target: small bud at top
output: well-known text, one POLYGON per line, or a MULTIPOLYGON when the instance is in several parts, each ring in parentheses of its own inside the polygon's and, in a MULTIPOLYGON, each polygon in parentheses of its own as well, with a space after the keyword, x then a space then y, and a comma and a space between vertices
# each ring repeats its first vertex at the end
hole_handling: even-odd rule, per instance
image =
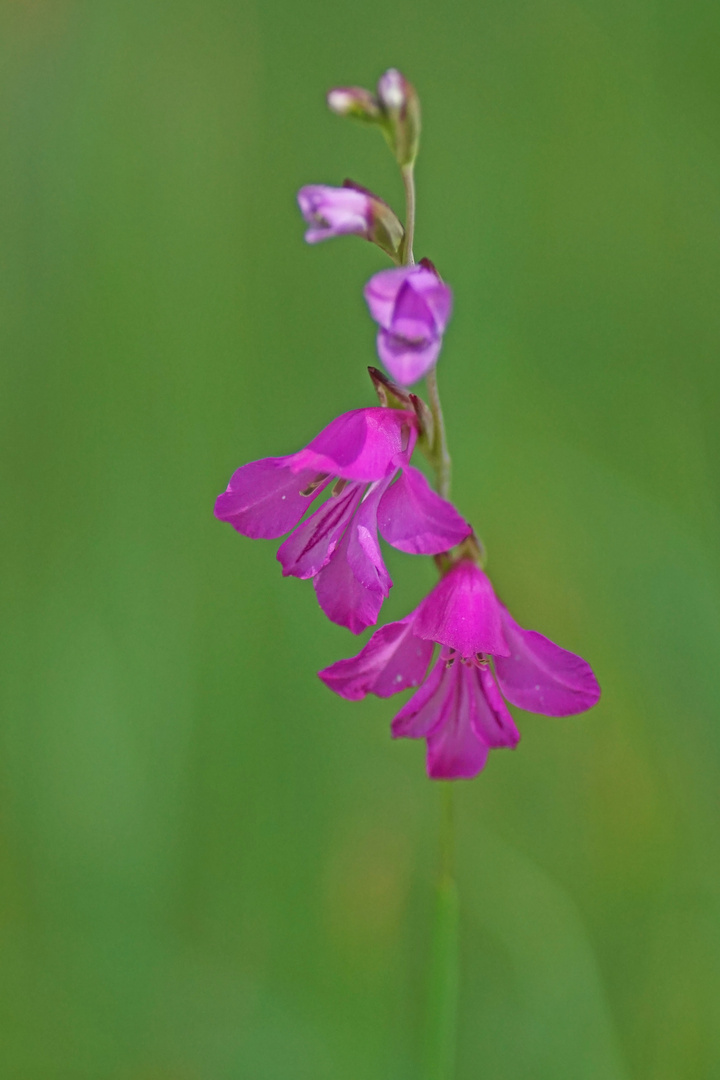
POLYGON ((341 116, 347 116, 370 123, 381 121, 382 115, 376 97, 369 91, 359 87, 341 87, 330 90, 327 96, 327 104, 332 111, 341 116))
POLYGON ((406 81, 397 69, 389 69, 380 79, 378 83, 378 96, 384 107, 389 110, 399 110, 405 105, 406 99, 405 85, 406 81))
POLYGON ((413 165, 418 150, 421 123, 419 98, 412 84, 396 69, 389 69, 378 81, 378 98, 383 114, 383 129, 389 144, 401 167, 413 165))

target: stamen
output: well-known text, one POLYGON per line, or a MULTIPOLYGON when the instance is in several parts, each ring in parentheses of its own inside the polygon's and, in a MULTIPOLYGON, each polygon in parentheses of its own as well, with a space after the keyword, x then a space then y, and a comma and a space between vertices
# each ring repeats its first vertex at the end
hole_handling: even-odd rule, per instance
POLYGON ((401 450, 402 454, 406 452, 409 444, 410 436, 410 426, 407 424, 403 424, 400 432, 401 450))
POLYGON ((336 496, 340 495, 345 488, 348 482, 348 479, 339 478, 334 484, 331 492, 331 496, 336 496))
POLYGON ((475 655, 475 658, 479 664, 483 666, 487 666, 489 662, 489 658, 481 652, 477 652, 475 655))
POLYGON ((317 489, 327 478, 329 474, 318 474, 312 482, 304 489, 298 493, 302 496, 308 497, 314 494, 317 489))

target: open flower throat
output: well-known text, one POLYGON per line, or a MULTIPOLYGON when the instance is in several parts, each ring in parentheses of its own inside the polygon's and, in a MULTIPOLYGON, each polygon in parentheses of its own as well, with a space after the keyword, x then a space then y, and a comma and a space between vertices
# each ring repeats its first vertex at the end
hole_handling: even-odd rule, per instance
POLYGON ((401 170, 407 201, 404 223, 383 199, 349 180, 341 186, 309 185, 299 190, 298 203, 307 225, 306 240, 312 244, 334 237, 356 235, 376 245, 396 264, 373 275, 363 293, 376 329, 376 350, 390 377, 369 368, 381 404, 352 410, 334 419, 302 449, 284 456, 265 458, 240 466, 216 502, 214 514, 246 537, 283 539, 276 554, 284 575, 312 580, 320 607, 329 619, 357 634, 376 624, 392 583, 383 558, 380 540, 405 553, 435 557, 445 573, 423 602, 403 619, 379 627, 356 656, 335 662, 318 674, 331 690, 349 700, 413 691, 392 720, 392 736, 426 740, 428 776, 438 779, 470 778, 484 768, 490 749, 515 747, 521 738, 507 704, 557 718, 581 712, 596 704, 601 691, 588 663, 537 632, 521 628, 497 598, 479 557, 480 548, 468 523, 449 500, 450 460, 435 371, 452 311, 452 292, 429 260, 414 261, 415 202, 413 169, 420 136, 420 105, 414 87, 393 69, 381 77, 376 93, 357 87, 336 88, 327 96, 331 110, 380 129, 401 170), (411 461, 418 449, 435 475, 435 491, 411 461), (408 389, 425 378, 428 404, 408 389))

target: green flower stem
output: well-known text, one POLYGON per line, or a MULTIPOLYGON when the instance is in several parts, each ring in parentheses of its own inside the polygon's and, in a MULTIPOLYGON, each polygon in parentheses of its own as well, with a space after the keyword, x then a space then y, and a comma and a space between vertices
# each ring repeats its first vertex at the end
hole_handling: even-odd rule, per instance
POLYGON ((403 265, 414 265, 413 245, 414 239, 416 204, 414 174, 414 165, 410 164, 401 167, 401 172, 405 194, 406 208, 405 235, 403 249, 403 265))
POLYGON ((455 1072, 458 988, 459 984, 459 916, 458 895, 454 875, 454 840, 453 787, 451 781, 441 782, 442 822, 440 843, 441 869, 437 887, 435 924, 428 1001, 428 1014, 426 1028, 426 1080, 452 1080, 455 1072))
MULTIPOLYGON (((436 488, 442 497, 449 498, 451 478, 451 459, 448 450, 444 420, 438 389, 436 368, 434 367, 426 377, 426 383, 434 425, 433 445, 424 449, 436 475, 436 488)), ((413 244, 414 240, 416 205, 414 170, 414 164, 409 164, 401 168, 406 200, 405 235, 402 252, 402 265, 414 265, 413 244)))
POLYGON ((450 494, 451 478, 451 460, 447 444, 445 424, 439 394, 437 379, 437 370, 434 366, 426 377, 426 383, 431 410, 434 421, 434 436, 431 462, 436 474, 436 487, 439 494, 444 498, 448 499, 450 494))
MULTIPOLYGON (((454 823, 452 782, 441 782, 442 816, 440 836, 440 870, 437 885, 435 922, 430 975, 426 1029, 426 1080, 452 1080, 455 1069, 458 990, 459 981, 458 896, 454 871, 454 823)), ((434 425, 432 446, 427 448, 427 454, 436 475, 436 488, 442 497, 449 498, 451 475, 451 461, 447 446, 446 434, 435 368, 425 377, 434 425)), ((414 265, 413 247, 415 220, 415 187, 413 165, 407 165, 401 168, 406 200, 405 237, 402 262, 406 265, 414 265)))

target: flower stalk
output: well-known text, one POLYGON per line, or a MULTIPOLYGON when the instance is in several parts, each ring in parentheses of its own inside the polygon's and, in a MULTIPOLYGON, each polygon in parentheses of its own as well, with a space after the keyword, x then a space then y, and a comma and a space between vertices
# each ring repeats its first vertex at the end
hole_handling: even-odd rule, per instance
MULTIPOLYGON (((452 1080, 455 1070, 457 1027, 457 1007, 459 992, 459 900, 454 869, 455 828, 452 785, 446 781, 441 788, 441 812, 439 872, 436 887, 436 903, 427 1008, 426 1080, 452 1080)), ((437 492, 445 499, 450 498, 451 464, 435 366, 426 373, 426 382, 432 418, 432 438, 420 444, 435 472, 437 492)), ((414 161, 401 167, 406 206, 403 260, 405 265, 414 265, 413 247, 416 211, 414 161)))
POLYGON ((406 207, 405 224, 405 236, 403 248, 403 265, 414 265, 414 258, 413 249, 415 225, 416 203, 414 172, 414 162, 400 168, 404 187, 406 207))
POLYGON ((330 620, 357 634, 376 623, 392 584, 378 538, 407 554, 434 556, 440 580, 415 610, 396 622, 379 626, 356 656, 337 661, 318 673, 328 689, 354 702, 371 693, 386 699, 402 691, 413 691, 392 720, 392 737, 426 740, 426 775, 440 782, 442 804, 435 922, 429 978, 424 1072, 426 1080, 452 1080, 455 1068, 459 963, 459 907, 454 860, 453 781, 474 778, 484 769, 491 750, 515 748, 521 736, 508 706, 561 718, 592 708, 601 693, 590 664, 536 632, 522 628, 499 601, 485 570, 485 552, 470 526, 449 501, 452 469, 436 370, 453 304, 452 291, 428 259, 414 260, 416 201, 414 166, 419 146, 421 113, 417 91, 400 72, 392 68, 379 79, 376 94, 359 87, 336 87, 327 97, 331 110, 382 132, 403 176, 406 208, 404 225, 383 198, 351 181, 338 188, 314 183, 297 193, 309 244, 351 234, 377 245, 395 265, 372 275, 363 293, 377 330, 376 351, 390 378, 374 367, 368 368, 380 405, 355 409, 336 418, 298 452, 242 464, 216 502, 215 515, 246 537, 284 539, 276 553, 284 574, 311 581, 321 609, 330 620), (410 461, 415 448, 424 454, 434 473, 435 491, 410 461), (408 389, 424 377, 429 405, 408 389))
MULTIPOLYGON (((451 462, 447 442, 446 431, 437 380, 436 367, 434 366, 426 373, 426 383, 434 425, 434 436, 430 444, 420 444, 436 474, 436 488, 443 498, 449 498, 451 482, 451 462)), ((401 168, 406 203, 405 226, 405 234, 402 249, 403 265, 414 265, 413 249, 416 213, 416 194, 413 162, 401 168)))
POLYGON ((441 785, 442 816, 440 838, 441 869, 437 885, 435 921, 429 988, 426 1046, 425 1080, 451 1080, 455 1072, 458 993, 459 989, 459 903, 454 871, 454 813, 452 784, 446 782, 441 785))

